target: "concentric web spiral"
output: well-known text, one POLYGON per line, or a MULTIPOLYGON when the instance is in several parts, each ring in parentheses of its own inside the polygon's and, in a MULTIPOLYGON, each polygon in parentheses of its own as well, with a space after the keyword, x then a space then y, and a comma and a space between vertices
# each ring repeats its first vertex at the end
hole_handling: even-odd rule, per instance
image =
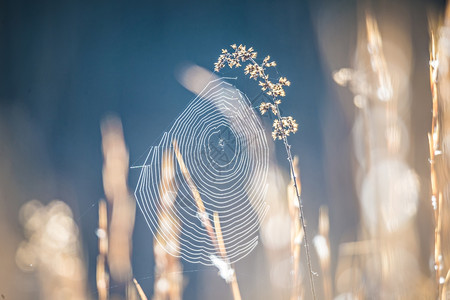
POLYGON ((246 96, 230 84, 221 79, 210 82, 176 119, 169 131, 164 133, 159 145, 151 148, 142 167, 135 193, 138 204, 155 238, 164 250, 189 262, 213 265, 213 258, 219 256, 217 243, 211 239, 211 233, 205 225, 205 220, 214 226, 213 216, 218 214, 224 244, 229 262, 233 263, 244 257, 257 245, 259 225, 267 210, 265 199, 268 168, 268 147, 266 137, 259 119, 246 96), (193 188, 197 190, 201 198, 201 203, 194 197, 193 188), (185 171, 180 163, 179 157, 184 161, 185 171), (186 178, 185 172, 189 172, 190 180, 186 178), (204 209, 198 207, 203 203, 204 209))

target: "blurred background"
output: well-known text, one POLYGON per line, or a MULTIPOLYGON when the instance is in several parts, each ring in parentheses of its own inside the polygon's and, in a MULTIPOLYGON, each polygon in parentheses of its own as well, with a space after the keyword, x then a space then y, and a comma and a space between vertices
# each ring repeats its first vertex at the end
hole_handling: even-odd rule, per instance
MULTIPOLYGON (((403 299, 413 299, 409 293, 420 291, 421 299, 434 299, 435 220, 431 198, 428 132, 432 123, 432 95, 430 91, 430 26, 438 26, 444 19, 445 1, 195 1, 50 1, 2 0, 0 6, 0 291, 2 299, 48 299, 44 268, 53 268, 52 257, 27 259, 25 243, 42 246, 48 237, 39 231, 39 224, 51 222, 53 214, 61 214, 65 230, 72 233, 68 253, 78 278, 79 299, 97 299, 98 244, 99 200, 107 197, 102 176, 103 163, 101 122, 111 114, 120 119, 131 165, 140 158, 195 96, 180 79, 188 66, 197 65, 211 71, 221 50, 234 43, 253 46, 262 58, 268 54, 278 63, 277 72, 292 81, 281 110, 297 120, 300 129, 290 140, 301 171, 302 195, 310 240, 319 234, 319 212, 328 208, 327 221, 328 266, 312 242, 313 267, 319 274, 315 281, 320 299, 387 299, 394 294, 403 299), (26 223, 41 208, 38 225, 26 223), (36 259, 42 261, 38 267, 32 264, 36 259)), ((270 184, 276 187, 267 197, 272 208, 261 230, 262 241, 257 249, 235 266, 242 299, 287 299, 292 296, 290 268, 289 216, 286 191, 290 178, 282 144, 270 141, 272 154, 270 184)), ((137 209, 132 240, 132 267, 134 276, 149 299, 154 295, 155 267, 152 236, 141 213, 137 209)), ((232 299, 231 290, 214 268, 183 262, 183 299, 232 299)), ((306 265, 301 251, 300 278, 305 299, 310 299, 306 265)), ((252 100, 256 94, 253 80, 242 80, 236 86, 252 100)), ((124 284, 113 278, 108 289, 112 297, 124 297, 124 284)), ((128 186, 132 193, 139 173, 131 168, 128 186)), ((447 200, 446 180, 441 179, 443 208, 447 200)), ((244 77, 242 70, 232 70, 224 75, 244 77)), ((445 163, 438 176, 446 178, 448 167, 445 163)), ((442 276, 445 282, 448 266, 444 258, 442 276)))

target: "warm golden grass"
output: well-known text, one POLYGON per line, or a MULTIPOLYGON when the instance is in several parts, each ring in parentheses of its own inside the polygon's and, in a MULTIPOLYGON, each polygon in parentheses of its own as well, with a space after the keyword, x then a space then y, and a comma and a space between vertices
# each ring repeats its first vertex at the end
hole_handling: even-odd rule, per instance
POLYGON ((101 125, 102 141, 102 147, 104 159, 103 172, 103 182, 105 194, 111 209, 111 218, 109 228, 109 238, 108 263, 111 275, 115 281, 123 283, 129 282, 132 278, 131 255, 132 246, 131 242, 135 216, 135 202, 128 189, 127 182, 129 163, 129 158, 128 151, 125 144, 121 122, 117 117, 108 117, 103 120, 101 125))
POLYGON ((202 200, 199 192, 191 177, 191 176, 184 162, 184 160, 179 150, 178 145, 175 139, 172 144, 173 144, 173 148, 179 165, 182 173, 190 189, 196 203, 198 214, 201 219, 202 224, 204 225, 211 240, 215 248, 219 252, 217 241, 212 225, 207 215, 204 204, 202 200))
POLYGON ((135 278, 133 278, 133 282, 136 288, 141 299, 142 300, 147 300, 147 298, 142 288, 135 278))
POLYGON ((99 220, 98 237, 98 241, 99 253, 97 257, 96 275, 96 279, 98 295, 99 300, 104 300, 108 299, 109 291, 109 277, 106 271, 106 259, 108 251, 108 245, 107 222, 107 206, 105 200, 100 200, 99 205, 98 216, 99 220))
POLYGON ((436 169, 439 167, 436 164, 437 156, 440 152, 439 148, 441 144, 440 136, 441 130, 441 125, 439 119, 439 106, 438 83, 437 83, 439 67, 439 53, 437 50, 435 35, 431 32, 429 73, 430 71, 430 84, 432 99, 432 117, 431 132, 428 134, 430 162, 431 201, 434 212, 435 229, 434 250, 434 263, 438 298, 441 298, 442 294, 442 285, 440 282, 442 276, 441 274, 443 267, 442 262, 441 239, 441 231, 442 219, 441 215, 442 205, 442 193, 438 183, 438 178, 436 169))
MULTIPOLYGON (((220 253, 222 257, 225 262, 228 262, 228 258, 225 245, 222 234, 219 216, 217 212, 213 212, 214 224, 215 232, 217 239, 220 253)), ((241 297, 239 288, 235 273, 233 273, 230 284, 232 290, 233 298, 235 300, 241 300, 241 297)))
MULTIPOLYGON (((115 281, 126 284, 125 287, 126 299, 131 300, 136 299, 136 292, 131 281, 133 279, 131 263, 131 255, 132 245, 131 240, 134 227, 135 213, 135 203, 131 196, 127 186, 127 181, 129 165, 128 152, 125 144, 121 122, 117 117, 108 117, 103 120, 101 125, 102 141, 102 147, 104 159, 103 172, 103 184, 106 197, 108 202, 101 200, 99 203, 99 227, 97 233, 99 241, 99 252, 97 260, 97 267, 96 271, 98 296, 100 300, 105 300, 109 299, 109 287, 110 275, 115 281), (111 210, 111 216, 108 223, 108 205, 111 210)), ((139 292, 141 299, 147 299, 141 288, 139 292)))
POLYGON ((159 229, 157 234, 154 239, 153 248, 156 267, 155 268, 156 277, 154 284, 154 291, 153 300, 160 300, 165 299, 174 300, 178 300, 182 298, 183 282, 182 265, 176 255, 180 247, 179 235, 181 230, 179 220, 173 210, 174 202, 177 191, 169 189, 174 185, 174 165, 171 163, 173 155, 168 149, 163 155, 161 165, 160 196, 161 194, 160 204, 163 208, 158 216, 158 225, 159 229), (175 251, 172 253, 167 253, 171 250, 175 251))

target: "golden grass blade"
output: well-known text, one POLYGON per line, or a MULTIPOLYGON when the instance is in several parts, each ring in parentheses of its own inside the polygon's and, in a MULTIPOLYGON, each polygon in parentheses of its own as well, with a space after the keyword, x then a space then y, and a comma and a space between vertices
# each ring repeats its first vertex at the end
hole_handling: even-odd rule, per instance
POLYGON ((231 284, 232 289, 233 297, 234 300, 241 300, 241 297, 239 288, 238 283, 235 276, 234 276, 232 281, 231 284))
POLYGON ((97 289, 99 297, 99 300, 104 300, 108 299, 109 295, 109 277, 106 271, 106 258, 108 250, 108 245, 107 222, 107 208, 105 200, 100 200, 99 205, 98 217, 99 219, 99 227, 97 232, 98 238, 99 253, 97 257, 96 275, 97 289))
POLYGON ((178 300, 182 298, 182 282, 183 284, 182 267, 179 258, 174 255, 177 253, 168 253, 168 249, 178 250, 180 246, 180 242, 178 238, 181 229, 179 221, 173 210, 174 200, 173 194, 178 192, 168 188, 173 186, 174 176, 173 164, 171 164, 172 155, 168 150, 163 154, 161 166, 161 179, 160 186, 161 204, 164 208, 158 216, 158 225, 160 229, 154 240, 154 254, 156 266, 155 270, 156 274, 156 278, 154 284, 154 291, 153 300, 163 299, 178 300), (165 232, 170 230, 171 233, 165 232))
POLYGON ((189 172, 186 166, 183 158, 179 150, 178 144, 176 140, 174 140, 173 143, 173 148, 179 165, 182 173, 184 177, 190 188, 197 206, 199 213, 206 213, 205 208, 202 200, 197 188, 193 182, 193 181, 189 172))
MULTIPOLYGON (((219 216, 217 212, 214 212, 213 215, 215 232, 219 247, 219 250, 222 257, 228 263, 228 259, 221 229, 220 220, 219 216)), ((241 300, 241 297, 239 288, 237 280, 235 273, 234 273, 231 280, 230 285, 232 290, 233 298, 235 300, 241 300)))
MULTIPOLYGON (((204 204, 202 200, 199 192, 193 181, 189 172, 185 164, 182 156, 179 150, 178 145, 176 139, 173 142, 173 148, 179 165, 182 173, 191 190, 191 191, 196 202, 198 212, 200 216, 203 216, 201 220, 216 250, 222 257, 225 262, 229 265, 220 225, 220 221, 217 212, 213 213, 214 222, 215 227, 213 228, 211 223, 207 215, 204 204)), ((235 300, 241 300, 241 298, 235 274, 233 273, 230 283, 232 288, 233 296, 235 300)))
POLYGON ((439 53, 437 50, 435 36, 433 32, 431 32, 430 53, 430 61, 429 65, 430 79, 430 86, 432 97, 432 118, 431 131, 428 135, 430 158, 430 170, 431 198, 432 206, 434 211, 435 229, 434 258, 434 263, 438 298, 440 298, 442 293, 441 273, 443 268, 442 262, 441 235, 441 224, 442 194, 440 191, 438 175, 436 170, 440 167, 436 165, 436 154, 440 151, 439 147, 441 142, 440 139, 440 130, 439 111, 440 109, 438 101, 439 97, 437 80, 439 68, 439 53))
POLYGON ((219 216, 217 212, 214 212, 213 215, 214 224, 215 232, 217 239, 220 253, 223 258, 226 258, 227 256, 226 250, 222 234, 219 216))
POLYGON ((184 162, 184 160, 178 147, 177 141, 173 140, 172 144, 179 165, 182 173, 191 191, 196 203, 199 216, 201 217, 201 220, 206 229, 209 236, 214 246, 218 251, 220 253, 217 242, 212 225, 207 215, 204 204, 202 200, 199 192, 191 177, 191 176, 184 162))
POLYGON ((147 300, 147 298, 142 288, 135 278, 133 278, 133 282, 137 290, 141 300, 147 300))
POLYGON ((102 122, 101 126, 103 157, 104 155, 103 177, 104 191, 112 210, 109 232, 109 241, 110 245, 108 253, 108 263, 111 275, 115 281, 124 283, 132 279, 131 255, 132 245, 131 241, 135 217, 135 202, 130 195, 127 185, 127 180, 129 165, 129 155, 124 140, 123 132, 121 123, 119 119, 115 117, 107 117, 102 122))

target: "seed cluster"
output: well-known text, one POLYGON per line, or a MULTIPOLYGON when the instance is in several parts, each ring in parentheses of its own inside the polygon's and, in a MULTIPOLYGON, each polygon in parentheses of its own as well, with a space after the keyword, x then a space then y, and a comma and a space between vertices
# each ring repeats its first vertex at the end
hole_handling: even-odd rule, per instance
POLYGON ((222 49, 222 53, 215 64, 215 71, 218 72, 227 65, 230 68, 236 68, 241 67, 244 62, 250 62, 244 69, 244 73, 250 77, 250 79, 258 80, 262 91, 272 98, 269 103, 262 102, 259 107, 261 114, 265 114, 269 110, 278 118, 273 121, 273 130, 272 135, 273 139, 283 139, 298 130, 298 125, 292 117, 282 117, 279 111, 278 107, 281 103, 281 97, 285 97, 286 94, 284 88, 286 86, 290 86, 290 81, 285 77, 280 77, 277 82, 274 83, 269 80, 269 75, 264 71, 268 68, 277 66, 275 61, 270 61, 270 56, 265 57, 261 64, 258 64, 255 60, 257 57, 257 52, 254 51, 253 46, 247 49, 246 46, 234 44, 230 46, 233 50, 229 52, 227 49, 222 49))

